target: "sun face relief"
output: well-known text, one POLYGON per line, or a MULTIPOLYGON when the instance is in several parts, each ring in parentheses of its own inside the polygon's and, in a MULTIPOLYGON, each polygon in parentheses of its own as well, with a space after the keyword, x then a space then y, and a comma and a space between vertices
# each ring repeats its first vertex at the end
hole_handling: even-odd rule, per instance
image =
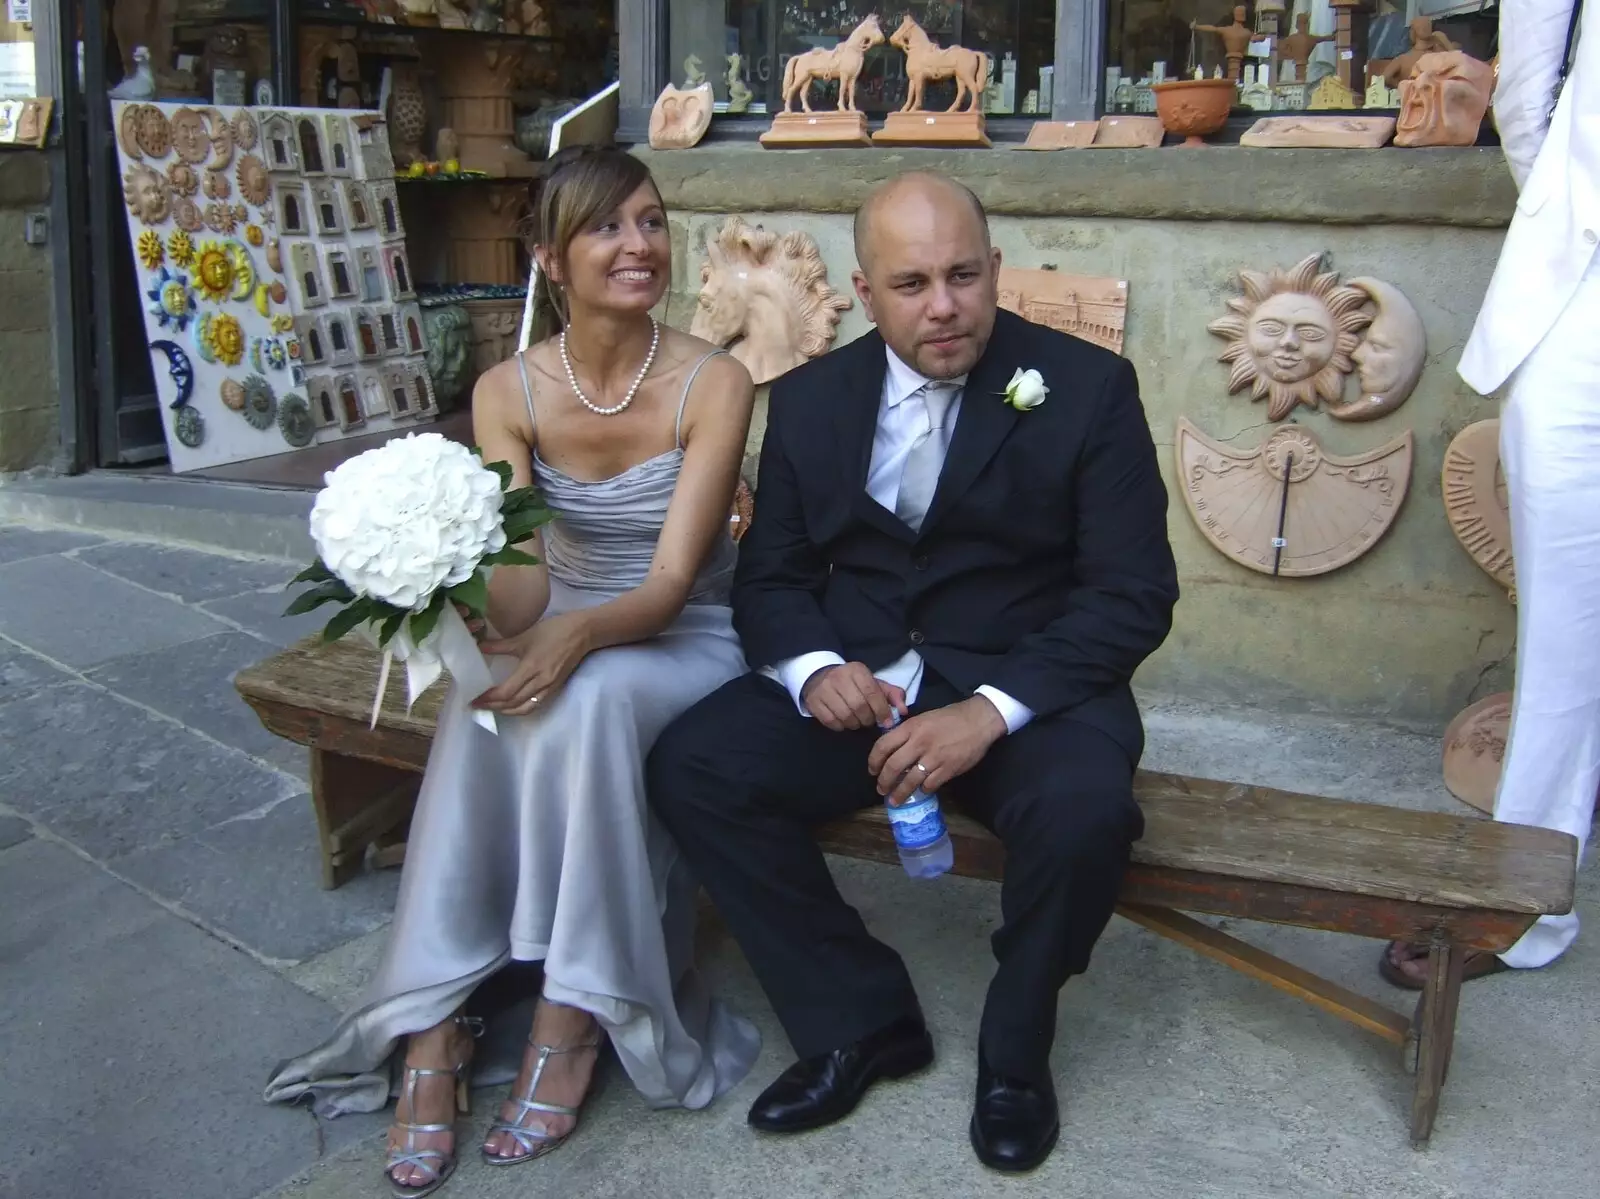
POLYGON ((1347 376, 1354 368, 1352 354, 1358 343, 1358 334, 1373 317, 1365 308, 1367 294, 1353 286, 1341 285, 1336 272, 1320 272, 1321 254, 1309 256, 1290 270, 1265 272, 1243 269, 1238 273, 1245 295, 1228 299, 1230 314, 1207 325, 1210 332, 1229 341, 1218 360, 1231 366, 1229 385, 1230 395, 1250 386, 1253 400, 1268 399, 1268 420, 1284 420, 1299 403, 1315 410, 1322 401, 1338 402, 1347 376))

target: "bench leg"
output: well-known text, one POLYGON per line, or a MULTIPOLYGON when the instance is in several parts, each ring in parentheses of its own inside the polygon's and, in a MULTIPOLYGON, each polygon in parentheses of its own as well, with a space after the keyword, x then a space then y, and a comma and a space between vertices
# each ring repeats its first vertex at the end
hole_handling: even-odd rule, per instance
POLYGON ((1427 982, 1419 1002, 1414 1022, 1418 1045, 1417 1069, 1412 1108, 1411 1137, 1413 1148, 1422 1148, 1431 1136, 1451 1058, 1465 954, 1460 947, 1436 939, 1429 951, 1427 982))
POLYGON ((420 776, 406 770, 313 748, 311 752, 311 790, 322 853, 322 884, 325 889, 336 889, 360 872, 367 847, 410 817, 420 785, 420 776))

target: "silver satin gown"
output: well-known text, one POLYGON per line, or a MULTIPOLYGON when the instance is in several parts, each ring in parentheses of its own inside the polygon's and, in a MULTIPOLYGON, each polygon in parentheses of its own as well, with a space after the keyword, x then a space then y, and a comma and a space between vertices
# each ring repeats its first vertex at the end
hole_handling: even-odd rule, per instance
MULTIPOLYGON (((384 957, 360 1001, 324 1044, 277 1067, 265 1090, 268 1101, 296 1101, 310 1093, 319 1116, 381 1110, 391 1097, 406 1035, 435 1025, 460 1006, 475 986, 513 959, 544 962, 544 995, 594 1014, 635 1086, 652 1106, 701 1108, 744 1078, 760 1049, 759 1033, 708 995, 692 964, 695 889, 673 843, 646 807, 642 764, 650 746, 672 719, 746 668, 727 605, 735 547, 721 537, 678 620, 657 638, 590 654, 543 711, 523 717, 498 716, 498 736, 471 722, 464 697, 453 686, 442 709, 410 835, 397 907, 384 957)), ((683 463, 681 446, 606 480, 585 483, 533 457, 533 473, 556 517, 543 531, 551 590, 548 615, 605 602, 643 582, 683 463)), ((496 1061, 481 1043, 474 1064, 474 1085, 492 1085, 515 1076, 522 1043, 518 1039, 496 1061)), ((515 660, 499 657, 489 663, 497 680, 511 673, 515 660)))

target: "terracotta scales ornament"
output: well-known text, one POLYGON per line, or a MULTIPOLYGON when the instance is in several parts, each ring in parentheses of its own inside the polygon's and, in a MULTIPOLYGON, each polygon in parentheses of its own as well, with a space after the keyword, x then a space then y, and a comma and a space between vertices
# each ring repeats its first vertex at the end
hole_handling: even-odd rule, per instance
POLYGON ((842 311, 851 307, 852 299, 835 291, 828 283, 826 267, 814 239, 802 232, 778 233, 750 225, 736 216, 730 217, 707 247, 708 256, 701 269, 702 286, 690 333, 731 350, 732 356, 745 365, 758 385, 770 382, 790 369, 829 350, 842 311))
POLYGON ((836 46, 829 49, 812 49, 790 58, 784 68, 783 87, 783 108, 759 141, 768 148, 799 147, 811 148, 869 146, 866 116, 855 108, 856 88, 868 51, 886 41, 878 17, 875 13, 865 18, 836 46), (839 81, 839 107, 833 111, 816 111, 811 108, 808 95, 813 82, 839 81), (801 111, 791 111, 797 100, 801 111))
POLYGON ((1373 547, 1394 522, 1409 485, 1415 444, 1411 431, 1372 451, 1350 457, 1331 456, 1307 429, 1291 422, 1277 429, 1256 449, 1244 451, 1210 440, 1186 419, 1179 417, 1175 444, 1177 465, 1185 503, 1202 534, 1223 554, 1251 570, 1278 577, 1306 577, 1328 573, 1354 561, 1373 547))
POLYGON ((713 114, 714 96, 711 84, 707 81, 691 89, 680 89, 670 83, 665 86, 652 108, 649 124, 649 144, 654 149, 687 149, 697 144, 707 131, 713 114))
POLYGON ((988 54, 958 46, 940 48, 908 14, 888 41, 905 53, 908 94, 901 111, 889 114, 882 129, 873 134, 873 144, 907 145, 939 147, 987 147, 992 144, 987 136, 981 102, 990 67, 988 54), (923 94, 927 83, 951 79, 955 86, 955 98, 946 112, 932 113, 923 108, 923 94))

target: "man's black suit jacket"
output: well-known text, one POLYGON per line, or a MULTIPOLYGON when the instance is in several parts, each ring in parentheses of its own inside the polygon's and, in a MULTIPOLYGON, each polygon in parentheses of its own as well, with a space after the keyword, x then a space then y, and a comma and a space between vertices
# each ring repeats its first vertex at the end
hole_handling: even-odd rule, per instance
POLYGON ((736 627, 752 669, 813 651, 830 650, 877 670, 915 647, 931 669, 967 694, 983 683, 1005 692, 1043 717, 1065 713, 1108 734, 1138 760, 1144 733, 1128 680, 1168 634, 1179 587, 1166 527, 1167 498, 1131 364, 1111 352, 1001 311, 985 354, 969 375, 938 487, 919 535, 867 495, 865 488, 887 363, 884 341, 875 331, 787 373, 771 389, 753 520, 742 541, 732 600, 736 627), (1002 401, 1005 386, 1017 369, 1038 369, 1050 391, 1040 407, 1020 413, 1002 401))

